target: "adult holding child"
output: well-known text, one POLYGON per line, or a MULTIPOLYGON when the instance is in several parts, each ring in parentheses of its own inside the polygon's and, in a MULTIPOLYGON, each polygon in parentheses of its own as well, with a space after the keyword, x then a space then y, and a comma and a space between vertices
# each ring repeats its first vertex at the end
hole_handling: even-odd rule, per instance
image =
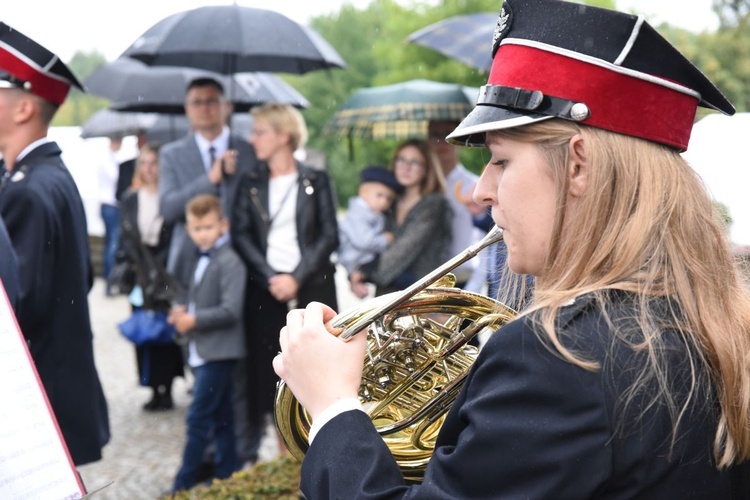
MULTIPOLYGON (((403 187, 396 179, 392 171, 382 166, 373 165, 361 170, 358 195, 350 199, 347 211, 339 226, 340 244, 338 251, 338 261, 350 274, 361 266, 372 265, 383 251, 393 242, 393 234, 385 230, 386 214, 390 212, 395 196, 403 191, 403 187)), ((357 296, 365 296, 368 292, 365 284, 358 284, 353 291, 357 296)))
POLYGON ((338 228, 333 190, 327 173, 299 163, 293 153, 303 146, 307 138, 306 124, 299 111, 286 104, 271 103, 252 109, 253 127, 250 140, 261 163, 260 168, 249 172, 241 178, 234 210, 232 240, 235 248, 248 267, 248 282, 246 296, 246 339, 248 343, 250 418, 252 425, 262 425, 272 410, 277 379, 270 363, 278 350, 278 331, 285 323, 291 300, 302 308, 313 300, 336 305, 335 270, 330 256, 338 246, 338 228))
POLYGON ((366 281, 377 285, 376 294, 380 295, 404 288, 431 271, 450 258, 452 213, 448 200, 443 194, 445 183, 438 161, 427 142, 420 140, 408 140, 400 145, 394 153, 391 166, 397 180, 403 187, 403 191, 398 197, 386 221, 386 230, 393 233, 394 241, 380 256, 375 265, 363 266, 350 275, 350 283, 355 294, 362 290, 362 286, 366 281))
MULTIPOLYGON (((157 278, 164 277, 172 233, 172 225, 165 222, 159 211, 159 144, 149 142, 140 149, 136 162, 132 188, 124 194, 120 203, 121 225, 116 264, 124 264, 135 272, 135 292, 129 292, 134 312, 139 309, 162 313, 169 311, 172 299, 171 292, 163 288, 164 281, 158 282, 157 278)), ((184 376, 182 351, 178 345, 172 344, 148 344, 136 346, 136 354, 140 384, 152 388, 152 398, 142 406, 145 411, 169 410, 173 408, 171 391, 174 378, 184 376)))

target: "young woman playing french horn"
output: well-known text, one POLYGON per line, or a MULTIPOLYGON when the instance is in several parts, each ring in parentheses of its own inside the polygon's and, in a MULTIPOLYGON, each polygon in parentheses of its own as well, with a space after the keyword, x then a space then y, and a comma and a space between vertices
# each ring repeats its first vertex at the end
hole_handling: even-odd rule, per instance
POLYGON ((698 176, 679 154, 686 149, 697 104, 731 114, 735 110, 717 88, 638 16, 554 0, 506 0, 497 23, 492 70, 475 109, 448 138, 452 141, 487 147, 490 157, 474 193, 475 202, 489 206, 508 246, 508 266, 513 272, 537 277, 531 307, 491 336, 478 357, 444 423, 422 484, 408 485, 365 413, 359 410, 358 390, 366 343, 362 334, 346 344, 328 333, 324 325, 335 313, 320 303, 290 313, 280 334, 281 354, 273 361, 276 371, 312 416, 311 443, 303 464, 301 489, 307 498, 654 498, 748 498, 750 443, 750 295, 735 264, 726 233, 698 176))

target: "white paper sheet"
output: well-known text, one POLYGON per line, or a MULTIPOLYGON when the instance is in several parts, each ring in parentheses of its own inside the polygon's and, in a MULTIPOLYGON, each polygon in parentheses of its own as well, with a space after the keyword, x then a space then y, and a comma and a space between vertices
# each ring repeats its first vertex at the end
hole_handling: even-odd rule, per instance
POLYGON ((0 498, 45 500, 78 499, 83 497, 85 490, 79 479, 60 433, 23 337, 19 329, 3 288, 0 282, 0 403, 0 476, 0 498))

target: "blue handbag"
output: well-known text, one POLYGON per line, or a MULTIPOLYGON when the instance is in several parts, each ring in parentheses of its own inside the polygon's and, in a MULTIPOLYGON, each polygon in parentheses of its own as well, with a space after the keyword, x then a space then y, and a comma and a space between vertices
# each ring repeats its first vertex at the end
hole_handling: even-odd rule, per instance
POLYGON ((175 330, 173 326, 167 322, 167 311, 154 311, 142 309, 136 309, 129 318, 122 322, 118 323, 118 327, 123 336, 125 337, 136 345, 168 344, 173 343, 173 337, 175 330))

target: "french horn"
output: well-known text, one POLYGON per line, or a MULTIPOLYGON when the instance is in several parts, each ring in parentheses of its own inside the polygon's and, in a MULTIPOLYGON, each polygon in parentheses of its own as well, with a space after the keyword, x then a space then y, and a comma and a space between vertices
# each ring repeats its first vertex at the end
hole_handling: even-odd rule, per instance
MULTIPOLYGON (((479 333, 494 331, 515 317, 516 311, 488 297, 455 288, 455 277, 448 273, 477 254, 484 248, 503 239, 501 229, 494 227, 484 238, 403 291, 391 293, 366 302, 359 307, 335 316, 328 329, 344 341, 365 329, 368 340, 359 395, 363 407, 396 460, 407 481, 420 482, 433 452, 438 432, 468 373, 478 354, 478 348, 467 343, 479 333)), ((294 457, 301 461, 307 451, 311 419, 284 382, 280 380, 276 393, 274 418, 276 426, 287 448, 294 457)))

